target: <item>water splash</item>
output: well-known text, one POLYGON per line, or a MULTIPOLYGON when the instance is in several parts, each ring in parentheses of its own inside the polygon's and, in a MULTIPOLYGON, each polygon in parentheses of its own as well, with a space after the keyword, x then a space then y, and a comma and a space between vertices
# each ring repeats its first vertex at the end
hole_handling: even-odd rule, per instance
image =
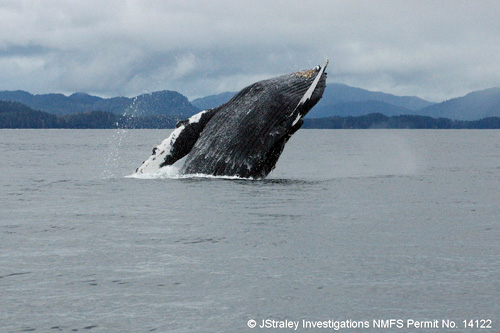
POLYGON ((182 177, 180 173, 180 171, 179 167, 172 165, 168 166, 166 166, 153 173, 134 173, 130 175, 125 176, 125 178, 146 179, 177 179, 182 177))
POLYGON ((123 146, 123 142, 128 130, 119 128, 113 133, 108 143, 108 151, 107 156, 104 162, 104 167, 101 173, 101 178, 105 179, 117 177, 118 168, 122 165, 122 152, 124 148, 123 146))
POLYGON ((135 97, 123 113, 119 121, 115 123, 116 128, 117 128, 108 143, 109 151, 106 159, 104 163, 104 169, 101 174, 101 178, 107 179, 112 178, 122 177, 122 175, 117 176, 117 173, 122 164, 122 153, 125 148, 123 145, 124 140, 128 134, 128 130, 135 128, 136 117, 140 110, 137 104, 137 97, 135 97))

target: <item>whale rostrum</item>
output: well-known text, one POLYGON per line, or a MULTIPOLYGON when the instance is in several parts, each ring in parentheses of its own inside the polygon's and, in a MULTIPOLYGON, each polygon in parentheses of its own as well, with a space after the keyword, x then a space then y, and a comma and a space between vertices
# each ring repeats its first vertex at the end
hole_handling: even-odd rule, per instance
POLYGON ((153 154, 137 168, 136 173, 154 173, 166 166, 171 165, 187 155, 181 170, 181 174, 197 174, 217 176, 232 176, 258 179, 265 178, 274 168, 288 140, 303 125, 303 118, 322 97, 326 84, 326 74, 327 60, 323 66, 317 66, 310 70, 301 71, 257 82, 243 89, 226 103, 214 108, 202 111, 186 120, 180 121, 169 137, 153 149, 153 154))

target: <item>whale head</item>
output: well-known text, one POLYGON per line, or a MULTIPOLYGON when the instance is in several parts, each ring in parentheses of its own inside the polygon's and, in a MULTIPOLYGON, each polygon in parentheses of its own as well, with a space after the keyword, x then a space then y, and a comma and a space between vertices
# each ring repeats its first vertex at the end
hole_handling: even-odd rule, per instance
MULTIPOLYGON (((299 93, 294 95, 294 98, 297 98, 299 94, 301 97, 296 108, 302 117, 306 115, 321 98, 326 87, 327 74, 325 70, 329 61, 326 61, 323 67, 319 66, 319 65, 312 69, 301 71, 291 74, 292 78, 291 77, 292 83, 285 83, 296 87, 299 89, 299 93)), ((287 89, 282 90, 286 93, 287 89)))

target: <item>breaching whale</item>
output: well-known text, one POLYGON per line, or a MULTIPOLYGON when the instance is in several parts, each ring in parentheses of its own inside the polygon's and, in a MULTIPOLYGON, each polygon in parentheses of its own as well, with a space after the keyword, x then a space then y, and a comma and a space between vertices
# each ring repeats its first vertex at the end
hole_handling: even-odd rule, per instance
POLYGON ((171 165, 187 155, 181 170, 181 174, 197 174, 217 176, 232 176, 257 179, 265 178, 274 168, 288 140, 303 125, 303 118, 322 97, 326 84, 326 74, 327 60, 323 66, 317 66, 310 70, 305 70, 257 82, 243 89, 228 102, 215 108, 202 111, 186 120, 178 122, 176 129, 160 144, 153 149, 153 154, 136 169, 136 173, 154 173, 166 166, 171 165))

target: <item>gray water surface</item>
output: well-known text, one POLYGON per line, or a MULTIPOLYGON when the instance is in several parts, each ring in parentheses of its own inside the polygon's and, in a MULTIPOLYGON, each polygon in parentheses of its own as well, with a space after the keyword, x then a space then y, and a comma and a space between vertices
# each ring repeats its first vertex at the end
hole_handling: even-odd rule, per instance
POLYGON ((345 320, 372 321, 377 319, 456 320, 461 332, 462 319, 491 319, 493 330, 500 330, 500 130, 301 130, 290 140, 275 170, 265 181, 193 178, 183 179, 141 179, 127 178, 150 153, 152 146, 169 136, 166 130, 0 130, 0 332, 38 331, 129 332, 219 332, 266 331, 246 326, 251 318, 259 324, 264 320, 345 320))

